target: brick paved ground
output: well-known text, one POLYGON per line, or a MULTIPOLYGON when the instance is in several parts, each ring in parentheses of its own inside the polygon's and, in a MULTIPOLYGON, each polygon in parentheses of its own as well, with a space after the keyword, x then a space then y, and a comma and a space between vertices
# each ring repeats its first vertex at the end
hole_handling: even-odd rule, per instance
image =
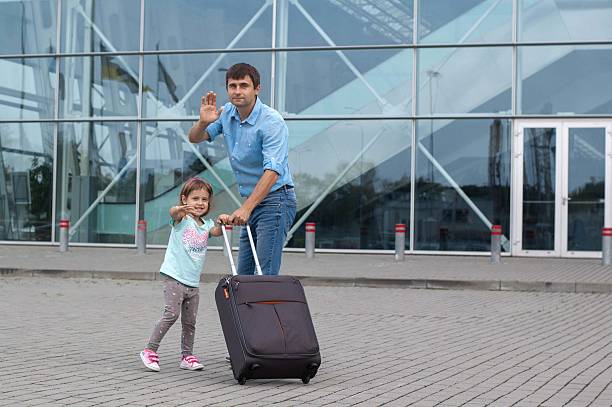
POLYGON ((201 372, 180 371, 178 325, 172 329, 160 347, 161 373, 145 372, 138 355, 156 318, 160 315, 162 297, 159 281, 139 281, 0 277, 0 405, 12 406, 31 405, 58 406, 190 405, 247 406, 253 405, 468 406, 563 406, 611 406, 612 398, 612 294, 584 294, 425 290, 378 288, 306 287, 322 350, 323 366, 308 386, 293 380, 249 381, 244 387, 236 384, 224 359, 226 352, 212 297, 213 284, 203 285, 195 349, 207 367, 201 372))

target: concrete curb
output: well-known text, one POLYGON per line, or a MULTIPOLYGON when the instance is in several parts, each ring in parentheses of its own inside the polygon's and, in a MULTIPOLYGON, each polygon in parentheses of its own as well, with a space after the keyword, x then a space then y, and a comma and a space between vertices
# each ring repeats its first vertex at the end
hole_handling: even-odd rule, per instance
MULTIPOLYGON (((580 293, 612 293, 612 283, 568 282, 524 281, 480 280, 417 279, 394 279, 353 277, 331 277, 303 276, 295 275, 304 285, 315 286, 367 287, 376 288, 403 288, 426 289, 457 290, 513 291, 544 292, 580 293)), ((49 277, 72 278, 112 279, 150 281, 159 280, 159 272, 151 272, 109 271, 97 270, 68 270, 0 268, 0 277, 10 276, 17 277, 33 277, 40 276, 49 277)), ((201 278, 202 283, 216 283, 227 274, 204 273, 201 278)))

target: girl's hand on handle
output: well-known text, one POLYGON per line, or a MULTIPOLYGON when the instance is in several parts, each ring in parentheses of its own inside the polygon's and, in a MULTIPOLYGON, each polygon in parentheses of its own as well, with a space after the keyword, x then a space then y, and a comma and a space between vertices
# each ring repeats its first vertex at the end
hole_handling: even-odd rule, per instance
POLYGON ((217 120, 222 112, 223 111, 223 107, 217 110, 216 103, 216 94, 210 90, 206 95, 201 98, 200 117, 199 121, 203 123, 209 124, 217 120))
POLYGON ((230 220, 230 215, 225 214, 221 214, 217 219, 217 223, 225 225, 227 225, 231 223, 230 220))

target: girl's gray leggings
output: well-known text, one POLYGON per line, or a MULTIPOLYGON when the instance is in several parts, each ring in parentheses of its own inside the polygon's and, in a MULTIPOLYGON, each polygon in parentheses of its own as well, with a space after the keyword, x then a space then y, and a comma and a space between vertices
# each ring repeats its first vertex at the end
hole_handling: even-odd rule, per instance
POLYGON ((199 288, 187 286, 168 276, 163 276, 165 305, 162 317, 155 326, 146 347, 156 352, 162 339, 170 328, 176 321, 180 314, 182 327, 181 346, 182 356, 193 355, 193 349, 196 320, 199 302, 199 288))

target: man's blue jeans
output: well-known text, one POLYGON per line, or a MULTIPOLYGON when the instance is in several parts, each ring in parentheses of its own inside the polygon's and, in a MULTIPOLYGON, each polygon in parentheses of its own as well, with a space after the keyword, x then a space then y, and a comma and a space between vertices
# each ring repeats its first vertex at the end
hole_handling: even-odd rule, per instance
MULTIPOLYGON (((281 263, 282 251, 287 234, 295 218, 297 206, 296 196, 293 188, 282 187, 277 190, 269 193, 252 212, 248 220, 255 244, 258 257, 263 275, 278 275, 281 263)), ((238 274, 245 275, 255 274, 255 263, 250 245, 246 227, 242 227, 241 231, 239 247, 238 274)))

